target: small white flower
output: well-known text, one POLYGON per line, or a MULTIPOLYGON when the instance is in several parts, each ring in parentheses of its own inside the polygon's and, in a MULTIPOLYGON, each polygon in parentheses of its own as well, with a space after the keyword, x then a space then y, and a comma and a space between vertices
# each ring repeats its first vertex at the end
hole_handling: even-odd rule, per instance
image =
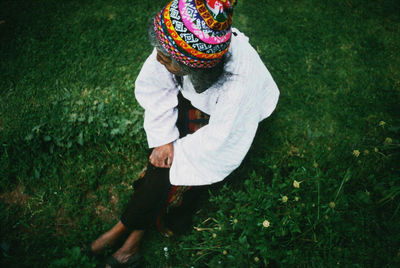
POLYGON ((385 140, 386 145, 387 144, 391 144, 392 143, 392 139, 389 137, 388 136, 385 140))
POLYGON ((295 188, 300 188, 300 182, 299 182, 295 180, 294 179, 293 186, 295 188))
POLYGON ((268 228, 270 226, 270 222, 268 220, 264 220, 263 223, 263 227, 268 228))

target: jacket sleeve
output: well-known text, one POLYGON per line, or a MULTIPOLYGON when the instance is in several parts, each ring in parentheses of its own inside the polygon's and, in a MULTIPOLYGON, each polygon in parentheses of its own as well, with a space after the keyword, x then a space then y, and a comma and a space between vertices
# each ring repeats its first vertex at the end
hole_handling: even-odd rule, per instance
POLYGON ((146 134, 149 148, 157 147, 174 141, 179 138, 179 132, 176 126, 176 123, 178 115, 177 107, 178 103, 177 96, 179 90, 176 85, 171 74, 156 60, 156 50, 154 49, 152 53, 145 62, 135 82, 135 96, 140 105, 144 108, 144 127, 146 134))
POLYGON ((225 84, 215 109, 211 114, 209 124, 201 128, 193 134, 184 137, 174 142, 174 157, 170 172, 170 180, 172 185, 205 185, 215 183, 221 181, 239 166, 249 149, 254 138, 259 122, 264 118, 272 113, 277 103, 279 92, 274 82, 270 87, 270 90, 266 90, 264 96, 258 96, 259 92, 252 92, 251 85, 246 85, 246 82, 239 79, 233 79, 225 84), (266 105, 269 107, 269 112, 262 108, 266 105))

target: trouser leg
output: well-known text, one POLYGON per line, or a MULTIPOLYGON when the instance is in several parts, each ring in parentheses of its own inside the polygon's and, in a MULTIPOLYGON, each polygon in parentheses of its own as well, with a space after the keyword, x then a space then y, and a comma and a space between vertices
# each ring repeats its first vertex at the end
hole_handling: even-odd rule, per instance
POLYGON ((123 214, 122 213, 121 221, 128 230, 144 230, 154 225, 155 219, 159 210, 162 206, 165 200, 170 187, 169 176, 169 169, 161 168, 157 168, 149 164, 148 169, 144 177, 135 183, 135 188, 127 207, 123 214))

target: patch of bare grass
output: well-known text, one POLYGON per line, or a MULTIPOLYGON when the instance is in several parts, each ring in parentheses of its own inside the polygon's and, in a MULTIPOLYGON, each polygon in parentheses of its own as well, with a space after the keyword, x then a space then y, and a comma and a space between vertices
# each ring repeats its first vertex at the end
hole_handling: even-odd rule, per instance
POLYGON ((9 192, 4 192, 0 194, 0 200, 10 205, 17 205, 21 207, 25 205, 28 201, 30 198, 30 196, 24 193, 24 189, 25 189, 22 185, 18 185, 15 189, 9 192))

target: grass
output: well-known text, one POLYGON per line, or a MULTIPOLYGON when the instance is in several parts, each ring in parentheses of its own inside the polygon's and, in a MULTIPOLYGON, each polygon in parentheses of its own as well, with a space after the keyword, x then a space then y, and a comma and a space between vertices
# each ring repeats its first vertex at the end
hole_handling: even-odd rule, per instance
MULTIPOLYGON (((279 105, 273 115, 261 124, 251 150, 240 168, 230 176, 224 186, 216 187, 196 215, 194 221, 195 229, 184 236, 168 239, 161 238, 156 232, 149 233, 141 248, 150 267, 210 267, 315 266, 393 267, 399 264, 400 180, 399 173, 400 4, 396 1, 364 1, 358 0, 336 1, 250 1, 240 1, 235 11, 234 24, 250 38, 281 90, 279 105), (292 187, 295 180, 300 182, 300 188, 292 187), (269 227, 262 226, 265 220, 271 223, 269 227), (167 257, 163 247, 169 248, 167 257), (289 201, 282 202, 284 195, 289 201)), ((76 248, 92 240, 115 223, 129 198, 132 183, 143 167, 146 153, 146 142, 142 126, 142 111, 134 97, 134 80, 151 49, 146 40, 147 22, 167 1, 111 1, 48 1, 1 1, 0 6, 0 235, 3 267, 92 267, 92 262, 81 255, 76 248)))

